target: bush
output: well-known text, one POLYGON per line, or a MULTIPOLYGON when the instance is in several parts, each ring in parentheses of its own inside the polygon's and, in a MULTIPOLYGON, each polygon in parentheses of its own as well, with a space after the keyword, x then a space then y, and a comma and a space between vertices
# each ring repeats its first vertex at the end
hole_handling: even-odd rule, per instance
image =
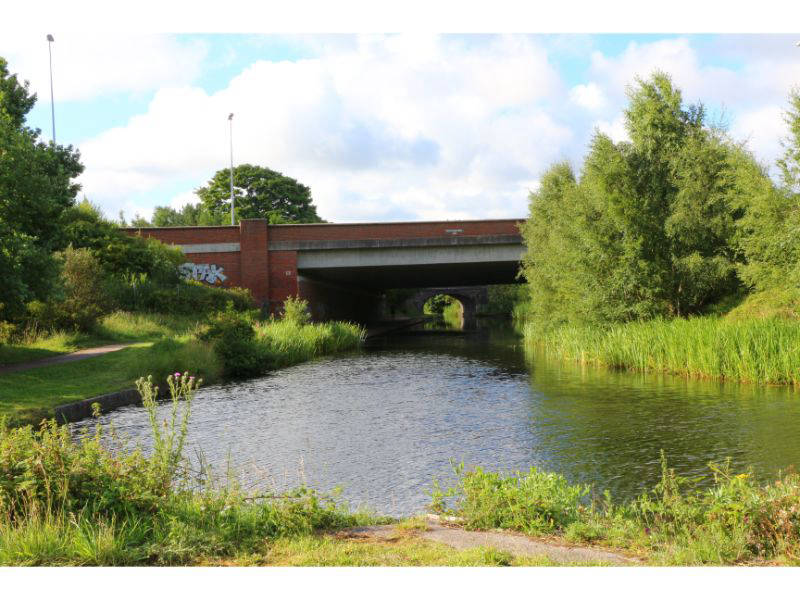
POLYGON ((123 310, 135 311, 168 312, 174 314, 204 315, 223 310, 231 303, 235 310, 244 311, 252 308, 254 304, 252 296, 248 290, 241 288, 217 288, 198 282, 181 280, 177 283, 166 285, 142 275, 126 284, 118 284, 116 295, 118 303, 123 310))
POLYGON ((298 325, 304 325, 310 322, 310 314, 308 308, 308 302, 304 299, 289 297, 284 301, 283 320, 298 325))
POLYGON ((262 348, 255 342, 255 331, 248 315, 232 311, 234 307, 230 306, 227 311, 218 313, 211 318, 207 327, 200 335, 201 339, 214 342, 214 349, 223 362, 223 369, 225 377, 239 378, 256 376, 266 371, 267 366, 262 348))
POLYGON ((433 508, 442 511, 448 498, 456 498, 456 512, 465 518, 467 527, 479 529, 506 528, 519 530, 531 534, 542 534, 560 531, 579 519, 581 503, 589 494, 589 486, 570 485, 562 475, 539 471, 533 466, 528 473, 517 472, 509 476, 483 471, 480 467, 464 472, 462 463, 456 470, 459 480, 455 487, 444 492, 434 483, 433 508))
POLYGON ((68 247, 62 254, 63 264, 61 278, 61 295, 50 298, 47 302, 33 301, 27 305, 28 318, 35 327, 43 329, 77 329, 83 331, 89 331, 95 327, 99 319, 113 310, 113 300, 109 292, 109 281, 96 257, 88 249, 75 249, 68 247))

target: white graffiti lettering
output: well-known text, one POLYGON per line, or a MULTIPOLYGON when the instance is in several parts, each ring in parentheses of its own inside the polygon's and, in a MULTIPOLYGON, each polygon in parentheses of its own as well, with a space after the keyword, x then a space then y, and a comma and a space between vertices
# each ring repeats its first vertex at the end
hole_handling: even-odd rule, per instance
POLYGON ((218 282, 222 283, 228 278, 224 273, 224 268, 214 264, 197 264, 188 262, 179 265, 179 271, 184 278, 188 280, 204 281, 213 285, 218 282))

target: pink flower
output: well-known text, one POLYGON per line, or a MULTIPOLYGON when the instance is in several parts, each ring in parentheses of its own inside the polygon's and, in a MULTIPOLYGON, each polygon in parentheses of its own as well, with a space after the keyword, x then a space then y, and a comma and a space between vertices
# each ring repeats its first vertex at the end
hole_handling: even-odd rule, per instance
POLYGON ((181 374, 179 372, 175 372, 177 373, 174 373, 174 377, 177 378, 179 378, 181 374))

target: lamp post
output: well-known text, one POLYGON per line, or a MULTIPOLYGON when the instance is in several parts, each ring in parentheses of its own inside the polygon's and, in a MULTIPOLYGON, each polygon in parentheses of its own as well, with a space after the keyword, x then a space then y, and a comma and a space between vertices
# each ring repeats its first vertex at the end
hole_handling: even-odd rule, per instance
POLYGON ((54 38, 51 34, 47 34, 48 47, 49 55, 50 77, 51 99, 51 111, 52 133, 53 144, 57 143, 56 142, 55 124, 54 111, 53 81, 52 70, 52 57, 51 44, 54 40, 54 38))
POLYGON ((228 117, 229 122, 230 154, 230 190, 231 212, 231 225, 235 225, 234 206, 234 197, 233 174, 233 157, 232 134, 232 125, 233 113, 230 113, 228 117))

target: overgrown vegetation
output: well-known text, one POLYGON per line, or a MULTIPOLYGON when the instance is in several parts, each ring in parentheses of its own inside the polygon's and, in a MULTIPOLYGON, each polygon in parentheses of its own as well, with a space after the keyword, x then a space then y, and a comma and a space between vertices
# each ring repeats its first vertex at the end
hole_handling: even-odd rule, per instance
POLYGON ((528 343, 543 343, 561 355, 588 362, 639 369, 652 369, 710 377, 731 377, 748 381, 789 383, 797 381, 800 362, 794 349, 796 328, 790 323, 730 323, 768 317, 796 319, 800 284, 800 94, 793 90, 786 118, 790 131, 780 163, 781 181, 776 184, 745 146, 731 139, 720 127, 707 125, 703 105, 684 106, 681 94, 666 74, 658 73, 630 88, 625 123, 629 141, 616 143, 597 131, 578 178, 568 163, 555 164, 542 176, 540 189, 530 195, 530 216, 522 230, 528 249, 522 265, 530 297, 515 309, 515 315, 525 326, 528 343), (719 317, 730 311, 728 320, 685 318, 711 314, 719 317), (659 319, 680 319, 671 324, 659 319))
MULTIPOLYGON (((303 301, 291 300, 289 304, 300 308, 289 309, 285 317, 258 322, 253 312, 240 313, 231 307, 203 321, 184 315, 150 315, 117 312, 104 318, 95 331, 106 341, 137 341, 128 348, 92 359, 5 374, 0 392, 0 417, 7 415, 15 424, 38 421, 52 415, 51 410, 56 406, 127 388, 143 373, 161 379, 174 372, 188 369, 210 383, 227 378, 254 376, 330 353, 353 350, 359 347, 365 333, 359 325, 335 322, 314 324, 295 314, 308 308, 303 301)), ((99 343, 99 338, 72 333, 37 338, 28 351, 38 350, 49 355, 57 353, 44 348, 54 347, 60 352, 99 343)), ((24 353, 10 358, 29 360, 32 356, 24 353)))
POLYGON ((686 480, 669 469, 662 452, 662 480, 653 490, 628 503, 615 504, 607 493, 600 499, 590 500, 590 488, 571 484, 558 474, 543 472, 533 468, 526 473, 505 474, 486 472, 479 468, 464 471, 463 465, 457 468, 458 482, 446 491, 434 485, 433 508, 441 513, 454 514, 464 519, 466 528, 474 529, 505 528, 536 535, 562 535, 570 542, 603 544, 631 551, 656 564, 682 565, 774 563, 800 565, 800 476, 788 473, 765 487, 755 483, 751 473, 732 474, 729 465, 709 464, 715 484, 704 491, 686 491, 686 480))
POLYGON ((76 440, 66 427, 51 422, 38 431, 30 427, 12 429, 0 422, 0 565, 167 565, 188 564, 252 553, 265 553, 273 540, 369 522, 374 519, 366 514, 351 514, 330 498, 302 488, 281 496, 270 490, 248 495, 233 483, 215 484, 209 473, 191 468, 183 453, 192 397, 199 383, 187 373, 176 373, 167 379, 173 401, 169 419, 163 422, 157 414, 156 391, 151 379, 136 382, 151 420, 153 447, 149 453, 128 446, 111 431, 118 447, 115 452, 102 442, 104 431, 100 424, 76 440))
POLYGON ((535 321, 524 324, 523 329, 527 345, 540 345, 550 353, 568 360, 614 368, 664 372, 690 377, 726 379, 765 384, 800 384, 800 322, 776 318, 754 319, 724 319, 717 317, 695 317, 687 319, 659 319, 602 326, 590 325, 566 325, 553 329, 540 329, 535 321))

